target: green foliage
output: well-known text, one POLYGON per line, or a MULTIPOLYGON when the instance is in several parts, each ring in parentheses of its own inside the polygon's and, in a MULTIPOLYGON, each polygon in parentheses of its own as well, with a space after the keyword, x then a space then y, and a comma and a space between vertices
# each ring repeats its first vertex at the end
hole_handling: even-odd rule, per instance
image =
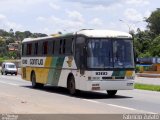
POLYGON ((142 84, 136 83, 134 86, 135 89, 150 90, 153 91, 159 91, 160 93, 160 85, 154 85, 142 84))
POLYGON ((160 36, 157 37, 151 42, 151 46, 150 51, 152 55, 152 56, 159 57, 160 57, 160 36))
POLYGON ((160 33, 160 9, 159 7, 156 11, 152 12, 151 16, 147 19, 146 18, 146 22, 149 24, 147 26, 150 30, 152 32, 156 35, 159 35, 160 33))
POLYGON ((7 48, 5 40, 2 38, 0 38, 0 57, 2 57, 6 55, 7 53, 7 48))
POLYGON ((8 51, 8 47, 9 43, 14 43, 15 41, 19 41, 20 44, 21 42, 24 38, 32 37, 30 38, 43 37, 47 36, 46 34, 38 33, 32 33, 29 31, 23 31, 25 32, 16 31, 15 33, 13 29, 8 30, 10 31, 8 32, 2 29, 0 29, 0 57, 8 59, 9 57, 10 59, 20 57, 20 50, 13 52, 8 51))
POLYGON ((136 66, 135 68, 135 72, 138 73, 140 72, 140 67, 142 66, 136 66))
POLYGON ((145 53, 140 53, 139 56, 141 58, 149 57, 152 56, 150 52, 146 51, 145 53))
POLYGON ((0 58, 0 62, 1 64, 4 60, 4 58, 0 58))
POLYGON ((160 57, 160 35, 159 37, 160 33, 160 9, 155 10, 157 11, 153 11, 150 17, 146 19, 147 24, 148 23, 147 27, 150 29, 143 31, 142 31, 139 29, 138 28, 137 33, 133 35, 134 37, 134 48, 136 57, 160 57))
POLYGON ((16 59, 17 57, 17 52, 15 51, 11 51, 8 53, 8 57, 12 59, 16 59))
POLYGON ((137 34, 134 35, 134 46, 136 57, 150 57, 151 55, 152 54, 148 51, 151 46, 150 44, 152 41, 152 36, 150 32, 151 31, 140 31, 140 29, 137 33, 137 34))

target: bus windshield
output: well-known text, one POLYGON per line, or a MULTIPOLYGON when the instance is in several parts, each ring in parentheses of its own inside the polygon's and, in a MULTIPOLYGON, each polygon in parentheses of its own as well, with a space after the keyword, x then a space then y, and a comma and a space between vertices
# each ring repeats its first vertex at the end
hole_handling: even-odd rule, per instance
POLYGON ((107 39, 89 39, 87 46, 87 67, 90 68, 134 68, 133 48, 133 45, 132 40, 120 39, 109 39, 105 38, 107 39))

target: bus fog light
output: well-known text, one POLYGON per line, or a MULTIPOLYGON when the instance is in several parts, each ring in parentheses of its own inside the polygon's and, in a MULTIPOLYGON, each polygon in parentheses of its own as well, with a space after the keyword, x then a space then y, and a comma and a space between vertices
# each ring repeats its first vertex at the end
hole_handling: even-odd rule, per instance
POLYGON ((133 86, 133 83, 127 83, 127 86, 133 86))
POLYGON ((100 80, 100 77, 88 77, 88 80, 100 80))
POLYGON ((128 76, 130 77, 125 77, 128 79, 134 79, 134 76, 128 76))

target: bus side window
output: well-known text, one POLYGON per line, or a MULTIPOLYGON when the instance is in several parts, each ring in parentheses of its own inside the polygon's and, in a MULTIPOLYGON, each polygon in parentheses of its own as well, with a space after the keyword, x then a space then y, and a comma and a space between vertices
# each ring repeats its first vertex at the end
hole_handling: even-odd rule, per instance
POLYGON ((23 44, 23 49, 22 47, 23 51, 22 53, 23 55, 21 56, 26 56, 27 54, 27 49, 26 51, 27 47, 27 44, 23 44))
POLYGON ((75 54, 76 63, 78 68, 80 68, 84 63, 84 59, 82 58, 83 54, 83 50, 85 43, 85 38, 83 37, 78 37, 76 40, 75 54))
POLYGON ((60 50, 60 43, 58 39, 56 39, 55 42, 54 51, 54 55, 59 55, 60 53, 58 52, 60 52, 59 48, 60 50))
POLYGON ((55 52, 55 41, 53 41, 52 44, 52 54, 56 53, 55 52))
POLYGON ((63 45, 62 47, 63 43, 62 45, 63 40, 61 38, 60 43, 59 50, 59 54, 62 54, 63 53, 62 49, 63 51, 63 45))
POLYGON ((63 42, 63 54, 65 54, 66 50, 66 39, 64 39, 63 42))
POLYGON ((27 45, 27 55, 31 55, 32 51, 32 44, 30 43, 28 44, 27 45))
POLYGON ((44 41, 46 42, 43 42, 43 52, 42 50, 43 54, 44 55, 48 54, 48 41, 44 41))
POLYGON ((38 41, 38 49, 39 47, 38 51, 38 55, 43 55, 42 50, 43 52, 43 48, 42 44, 43 42, 42 41, 38 41))
POLYGON ((22 56, 24 56, 24 44, 22 44, 22 56))
POLYGON ((38 55, 38 43, 37 41, 34 45, 34 55, 38 55))
POLYGON ((70 38, 66 39, 66 44, 65 49, 66 47, 66 53, 67 55, 71 55, 72 53, 72 46, 73 48, 72 44, 73 45, 72 41, 73 43, 73 38, 70 38))

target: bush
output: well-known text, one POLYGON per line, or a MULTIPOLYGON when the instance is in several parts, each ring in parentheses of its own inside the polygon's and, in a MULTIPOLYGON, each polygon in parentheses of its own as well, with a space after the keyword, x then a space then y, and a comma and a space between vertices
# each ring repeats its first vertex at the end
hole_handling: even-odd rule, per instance
POLYGON ((135 72, 138 73, 140 72, 141 66, 136 66, 135 68, 135 72))

